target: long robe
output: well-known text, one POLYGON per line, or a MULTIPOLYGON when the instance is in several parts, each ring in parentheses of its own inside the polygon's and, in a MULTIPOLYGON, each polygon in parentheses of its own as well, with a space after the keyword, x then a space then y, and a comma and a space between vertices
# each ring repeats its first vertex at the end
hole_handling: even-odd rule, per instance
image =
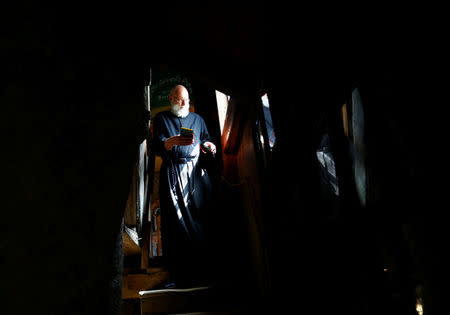
POLYGON ((160 171, 160 183, 159 190, 162 220, 161 224, 164 255, 169 258, 169 263, 181 264, 180 260, 189 259, 190 262, 203 255, 207 245, 206 226, 208 215, 208 210, 211 204, 212 194, 211 182, 206 170, 199 165, 201 150, 200 145, 211 140, 204 120, 197 113, 191 113, 185 118, 176 117, 169 110, 156 115, 154 119, 154 149, 156 154, 161 156, 163 160, 160 171), (180 134, 181 127, 193 129, 194 137, 194 144, 187 146, 175 146, 169 151, 165 150, 164 143, 168 138, 180 134))

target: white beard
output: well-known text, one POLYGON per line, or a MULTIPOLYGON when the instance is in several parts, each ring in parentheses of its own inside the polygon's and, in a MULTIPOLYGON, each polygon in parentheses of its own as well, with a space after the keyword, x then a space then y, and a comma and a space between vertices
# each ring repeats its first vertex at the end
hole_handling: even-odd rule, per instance
POLYGON ((176 104, 171 104, 171 112, 176 116, 181 118, 185 118, 189 113, 189 106, 188 104, 184 104, 186 105, 182 107, 180 105, 175 103, 176 104))

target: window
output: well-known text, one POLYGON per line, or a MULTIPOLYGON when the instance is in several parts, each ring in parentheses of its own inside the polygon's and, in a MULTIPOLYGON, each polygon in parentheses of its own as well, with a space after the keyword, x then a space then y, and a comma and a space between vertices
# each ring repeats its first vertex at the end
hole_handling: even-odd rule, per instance
POLYGON ((270 150, 272 150, 275 144, 276 139, 275 132, 273 126, 272 118, 270 110, 270 106, 269 99, 267 93, 265 93, 261 98, 263 109, 264 116, 266 129, 267 133, 267 137, 269 145, 270 150))
POLYGON ((230 97, 225 94, 221 92, 216 90, 216 97, 218 112, 220 127, 221 134, 222 136, 225 121, 228 107, 228 104, 230 97))

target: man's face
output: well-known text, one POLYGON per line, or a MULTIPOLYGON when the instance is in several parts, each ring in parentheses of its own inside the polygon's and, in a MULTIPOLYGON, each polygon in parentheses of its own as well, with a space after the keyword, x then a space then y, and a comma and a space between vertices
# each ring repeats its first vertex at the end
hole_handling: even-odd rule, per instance
POLYGON ((184 88, 180 88, 176 90, 175 90, 173 94, 169 96, 169 97, 171 104, 171 109, 174 114, 179 117, 186 117, 189 112, 189 95, 188 91, 184 88))
POLYGON ((180 88, 175 91, 174 92, 172 96, 171 94, 171 98, 170 100, 172 105, 174 104, 178 104, 180 107, 189 106, 189 94, 187 90, 183 88, 180 88))

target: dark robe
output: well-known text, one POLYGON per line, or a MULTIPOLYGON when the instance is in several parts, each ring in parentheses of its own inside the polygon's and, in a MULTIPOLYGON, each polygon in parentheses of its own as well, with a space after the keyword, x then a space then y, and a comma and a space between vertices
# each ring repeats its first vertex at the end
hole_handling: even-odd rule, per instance
POLYGON ((156 115, 154 119, 154 149, 156 154, 161 156, 163 160, 160 171, 160 182, 159 191, 161 210, 161 224, 163 247, 163 255, 168 258, 169 268, 175 269, 175 272, 181 272, 193 274, 195 268, 203 263, 207 248, 207 232, 208 210, 211 204, 212 196, 212 189, 211 182, 206 170, 199 165, 199 159, 202 152, 200 145, 211 140, 204 120, 197 114, 191 113, 185 118, 176 117, 169 110, 156 115), (165 140, 180 133, 180 127, 193 129, 194 137, 194 144, 187 146, 175 146, 169 151, 165 150, 164 145, 165 140))

